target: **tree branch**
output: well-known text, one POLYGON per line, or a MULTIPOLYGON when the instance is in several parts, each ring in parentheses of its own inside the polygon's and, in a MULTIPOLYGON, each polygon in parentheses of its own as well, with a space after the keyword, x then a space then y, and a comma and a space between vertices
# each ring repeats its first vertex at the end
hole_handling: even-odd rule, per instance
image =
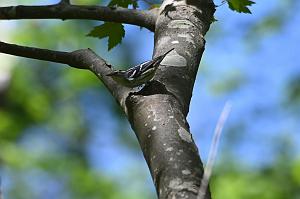
POLYGON ((71 53, 65 52, 55 51, 30 47, 21 46, 17 45, 0 42, 0 52, 3 53, 17 56, 35 59, 54 62, 59 63, 67 64, 73 67, 77 68, 86 69, 87 65, 84 63, 77 62, 69 58, 72 56, 71 53))
POLYGON ((18 45, 5 43, 0 41, 0 53, 3 53, 23 57, 53 62, 66 64, 72 67, 82 69, 86 69, 90 70, 98 76, 98 77, 110 91, 124 110, 126 110, 124 100, 127 96, 129 92, 128 88, 122 86, 118 84, 110 77, 105 75, 113 71, 112 70, 111 66, 106 63, 104 59, 95 54, 91 49, 84 49, 78 50, 71 52, 66 52, 56 51, 45 49, 21 46, 18 45))
POLYGON ((151 31, 154 31, 157 16, 155 11, 147 11, 131 9, 116 7, 118 8, 113 8, 102 6, 95 6, 73 5, 66 3, 68 1, 62 1, 59 3, 54 5, 38 6, 20 6, 0 7, 0 20, 13 19, 60 19, 64 20, 71 19, 79 19, 96 20, 123 23, 135 25, 147 28, 151 31))

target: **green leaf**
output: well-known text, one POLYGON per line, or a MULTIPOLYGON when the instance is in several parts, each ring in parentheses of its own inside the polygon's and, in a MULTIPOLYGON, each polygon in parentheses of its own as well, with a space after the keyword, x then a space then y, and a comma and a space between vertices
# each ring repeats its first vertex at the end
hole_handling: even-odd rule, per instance
POLYGON ((129 5, 132 5, 135 10, 138 6, 137 1, 135 0, 113 0, 107 5, 110 7, 118 6, 121 7, 128 8, 129 5))
POLYGON ((105 23, 99 26, 94 27, 94 29, 86 36, 96 37, 100 39, 107 37, 108 37, 108 50, 110 50, 120 43, 122 42, 122 38, 125 36, 125 32, 124 27, 121 23, 105 22, 105 23))
POLYGON ((255 2, 248 0, 227 0, 230 10, 231 9, 240 13, 247 13, 251 14, 251 12, 247 6, 252 6, 250 5, 255 4, 255 2))

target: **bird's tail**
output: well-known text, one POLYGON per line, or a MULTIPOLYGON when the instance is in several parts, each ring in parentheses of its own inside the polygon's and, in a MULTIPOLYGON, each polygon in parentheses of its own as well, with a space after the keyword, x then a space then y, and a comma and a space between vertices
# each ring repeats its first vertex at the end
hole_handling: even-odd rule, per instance
POLYGON ((176 48, 173 48, 167 51, 167 52, 160 56, 161 57, 163 58, 168 54, 176 48))
POLYGON ((155 62, 157 63, 153 65, 159 65, 163 60, 167 54, 168 54, 176 48, 173 48, 169 50, 162 55, 159 56, 153 59, 154 63, 155 62))

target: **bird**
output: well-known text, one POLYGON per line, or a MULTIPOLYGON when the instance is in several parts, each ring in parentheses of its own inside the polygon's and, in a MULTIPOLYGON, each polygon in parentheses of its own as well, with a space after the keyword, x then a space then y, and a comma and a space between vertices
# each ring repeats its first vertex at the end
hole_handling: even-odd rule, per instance
POLYGON ((147 83, 152 80, 154 76, 156 71, 160 64, 166 56, 168 54, 176 48, 172 48, 163 54, 153 59, 139 64, 126 70, 116 70, 106 75, 109 76, 118 83, 124 86, 131 88, 137 87, 147 83))

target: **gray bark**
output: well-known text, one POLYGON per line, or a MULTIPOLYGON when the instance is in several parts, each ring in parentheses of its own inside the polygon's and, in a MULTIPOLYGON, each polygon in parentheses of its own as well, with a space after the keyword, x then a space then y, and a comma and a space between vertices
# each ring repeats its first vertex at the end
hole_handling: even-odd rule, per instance
MULTIPOLYGON (((204 36, 207 31, 213 18, 214 6, 210 1, 198 1, 190 1, 188 5, 180 1, 165 1, 161 7, 159 16, 156 23, 155 34, 155 51, 154 56, 160 55, 171 48, 176 48, 165 59, 158 70, 155 77, 156 82, 150 86, 144 89, 141 93, 129 96, 126 102, 130 122, 137 136, 150 170, 159 198, 163 199, 170 198, 196 198, 203 173, 203 168, 197 148, 192 138, 186 118, 189 108, 194 83, 196 75, 205 44, 204 36)), ((207 194, 207 198, 210 198, 210 194, 207 194)))

